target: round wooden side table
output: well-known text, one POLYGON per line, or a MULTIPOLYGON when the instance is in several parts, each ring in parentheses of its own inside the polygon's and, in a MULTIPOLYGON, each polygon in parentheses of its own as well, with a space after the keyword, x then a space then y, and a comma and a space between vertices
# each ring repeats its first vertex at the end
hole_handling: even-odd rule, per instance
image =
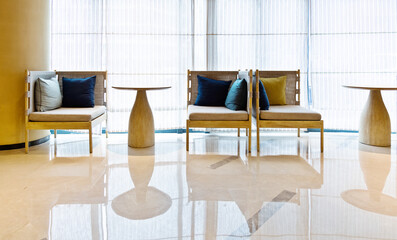
POLYGON ((391 124, 389 115, 382 98, 381 90, 397 90, 397 86, 381 86, 359 85, 343 85, 344 87, 349 88, 355 89, 370 90, 369 96, 367 101, 362 112, 360 120, 359 133, 359 141, 362 143, 375 146, 387 147, 391 145, 391 124))
POLYGON ((112 86, 112 88, 122 90, 136 90, 137 93, 134 105, 131 111, 129 120, 128 137, 128 146, 135 148, 140 148, 149 147, 153 146, 155 142, 154 131, 154 124, 153 115, 149 103, 147 99, 146 91, 151 90, 161 90, 171 88, 171 86, 145 86, 141 87, 129 86, 112 86))

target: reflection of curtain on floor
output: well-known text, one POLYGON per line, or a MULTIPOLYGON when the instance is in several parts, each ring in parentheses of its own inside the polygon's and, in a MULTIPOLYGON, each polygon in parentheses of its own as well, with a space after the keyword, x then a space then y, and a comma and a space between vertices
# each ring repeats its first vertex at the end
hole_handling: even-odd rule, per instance
MULTIPOLYGON (((322 113, 326 128, 349 130, 357 130, 360 113, 366 100, 367 92, 344 89, 341 85, 347 83, 369 82, 374 84, 397 83, 397 2, 393 0, 366 0, 354 2, 341 0, 327 0, 323 1, 297 0, 164 0, 140 1, 100 0, 96 1, 76 0, 52 0, 52 68, 62 70, 88 70, 99 69, 108 70, 108 84, 167 84, 172 86, 171 90, 147 92, 154 116, 156 129, 176 129, 185 127, 186 113, 186 69, 201 70, 228 70, 243 69, 284 70, 301 69, 301 105, 312 108, 322 113)), ((114 132, 127 131, 129 114, 135 98, 135 92, 109 89, 109 129, 114 132)), ((381 92, 392 120, 392 130, 396 132, 397 92, 381 92)))

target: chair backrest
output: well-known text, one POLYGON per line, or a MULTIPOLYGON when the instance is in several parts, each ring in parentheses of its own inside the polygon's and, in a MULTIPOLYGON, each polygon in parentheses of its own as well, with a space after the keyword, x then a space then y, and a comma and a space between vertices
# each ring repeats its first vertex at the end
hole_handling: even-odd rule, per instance
POLYGON ((27 74, 25 86, 25 115, 29 115, 30 113, 35 111, 34 96, 34 94, 35 84, 38 78, 40 77, 48 79, 56 76, 56 72, 54 71, 31 71, 27 70, 27 74))
POLYGON ((253 75, 252 70, 246 71, 192 71, 188 70, 187 77, 187 106, 194 104, 196 100, 198 92, 198 84, 197 75, 217 80, 228 81, 232 80, 231 86, 235 80, 240 79, 246 79, 247 83, 247 111, 249 114, 249 121, 251 121, 252 97, 252 79, 253 75))
POLYGON ((264 71, 256 70, 255 75, 253 79, 255 87, 254 96, 254 101, 255 109, 259 111, 259 78, 271 78, 283 76, 287 76, 285 94, 286 92, 286 105, 300 105, 300 70, 292 71, 264 71))
POLYGON ((253 97, 252 90, 252 81, 253 75, 252 70, 248 70, 250 71, 239 71, 238 74, 238 79, 245 79, 247 82, 247 108, 246 108, 249 115, 249 121, 251 121, 252 102, 252 95, 253 97))
POLYGON ((95 75, 96 77, 95 92, 94 91, 95 97, 95 105, 105 105, 106 107, 106 97, 107 85, 106 87, 107 81, 106 83, 107 77, 107 71, 55 71, 58 76, 58 80, 60 85, 61 91, 62 93, 62 79, 63 77, 70 78, 85 78, 90 77, 95 75))
POLYGON ((195 102, 197 97, 198 91, 198 84, 197 75, 198 75, 212 79, 226 81, 228 81, 233 80, 232 84, 237 79, 238 71, 192 71, 188 70, 187 77, 187 105, 193 105, 195 102))
POLYGON ((39 77, 46 78, 51 78, 57 76, 61 89, 62 94, 62 77, 75 78, 84 78, 89 77, 94 75, 96 76, 95 93, 95 105, 106 105, 106 87, 107 71, 31 71, 27 70, 26 84, 25 91, 25 114, 29 115, 30 113, 35 111, 34 96, 35 83, 39 77))

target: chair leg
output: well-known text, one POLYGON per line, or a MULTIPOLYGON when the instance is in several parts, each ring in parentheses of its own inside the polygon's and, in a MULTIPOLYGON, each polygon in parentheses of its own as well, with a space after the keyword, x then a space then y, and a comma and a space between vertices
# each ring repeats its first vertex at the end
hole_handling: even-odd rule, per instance
POLYGON ((29 131, 26 127, 25 129, 25 153, 27 154, 29 151, 29 131))
POLYGON ((189 120, 186 120, 186 151, 189 151, 189 120))
POLYGON ((320 142, 321 146, 321 153, 323 153, 324 149, 324 129, 323 122, 322 120, 321 129, 321 144, 320 142))
POLYGON ((300 128, 297 128, 297 136, 300 137, 300 128))
POLYGON ((249 134, 248 132, 248 128, 246 128, 246 134, 247 138, 249 134))
POLYGON ((105 134, 106 132, 106 138, 108 138, 108 116, 106 112, 106 129, 105 134))
POLYGON ((108 137, 108 128, 107 119, 106 121, 106 127, 105 125, 106 129, 105 131, 106 137, 107 139, 108 137))
POLYGON ((260 150, 260 129, 258 125, 258 121, 257 124, 257 152, 261 151, 260 150))
POLYGON ((57 136, 57 131, 58 130, 54 129, 54 138, 58 137, 57 136))
POLYGON ((238 137, 240 137, 240 128, 238 128, 238 137))
POLYGON ((250 154, 251 150, 251 139, 252 141, 251 137, 252 139, 251 127, 247 128, 246 127, 246 131, 248 136, 248 151, 250 154))
POLYGON ((89 150, 91 154, 93 151, 92 136, 92 124, 89 128, 89 150))

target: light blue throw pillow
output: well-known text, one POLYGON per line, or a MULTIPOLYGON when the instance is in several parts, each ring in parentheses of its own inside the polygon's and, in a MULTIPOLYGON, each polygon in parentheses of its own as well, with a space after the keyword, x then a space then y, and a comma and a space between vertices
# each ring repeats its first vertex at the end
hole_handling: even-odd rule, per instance
POLYGON ((247 83, 245 79, 237 79, 233 84, 228 93, 225 103, 225 105, 228 109, 236 111, 239 110, 246 110, 247 108, 247 83))
POLYGON ((62 103, 62 96, 60 91, 60 87, 58 81, 56 77, 54 77, 50 79, 38 78, 35 85, 35 105, 36 111, 44 112, 47 111, 55 109, 61 107, 62 103))

